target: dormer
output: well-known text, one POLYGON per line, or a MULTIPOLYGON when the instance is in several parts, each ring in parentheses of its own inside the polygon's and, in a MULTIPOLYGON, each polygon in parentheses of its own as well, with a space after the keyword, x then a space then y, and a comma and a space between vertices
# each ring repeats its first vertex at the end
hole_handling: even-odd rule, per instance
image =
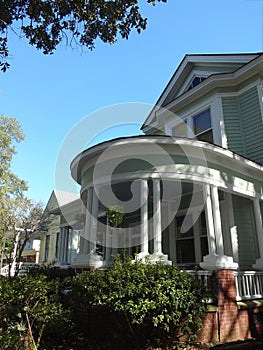
POLYGON ((189 138, 215 144, 231 150, 255 161, 263 163, 263 147, 255 147, 255 141, 257 145, 263 140, 263 96, 262 92, 263 70, 263 53, 249 54, 193 55, 186 55, 169 82, 141 128, 147 134, 163 134, 189 138))

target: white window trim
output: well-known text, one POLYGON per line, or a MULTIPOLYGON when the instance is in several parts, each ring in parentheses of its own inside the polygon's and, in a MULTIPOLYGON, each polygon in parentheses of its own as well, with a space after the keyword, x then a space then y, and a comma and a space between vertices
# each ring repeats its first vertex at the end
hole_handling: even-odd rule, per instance
POLYGON ((202 110, 202 111, 191 116, 192 123, 193 125, 192 124, 193 133, 194 131, 194 118, 200 115, 201 114, 203 113, 201 112, 206 112, 208 109, 210 113, 211 124, 211 127, 201 132, 196 134, 194 133, 194 136, 197 138, 205 133, 209 131, 212 131, 212 135, 213 135, 213 131, 212 118, 211 114, 212 114, 210 106, 209 108, 202 110))
POLYGON ((206 78, 214 72, 208 71, 202 71, 195 69, 193 69, 184 83, 179 90, 177 94, 178 97, 180 95, 187 91, 191 83, 195 77, 201 77, 206 78))
POLYGON ((212 99, 207 100, 204 102, 198 104, 193 107, 186 110, 183 114, 179 115, 172 115, 172 119, 176 116, 175 120, 171 120, 166 123, 165 130, 167 134, 172 136, 172 129, 186 119, 188 128, 187 137, 189 138, 193 138, 195 137, 193 129, 193 117, 198 114, 207 109, 210 109, 211 120, 211 124, 213 136, 214 144, 227 148, 226 136, 224 126, 223 117, 223 113, 221 99, 219 95, 214 95, 212 99))

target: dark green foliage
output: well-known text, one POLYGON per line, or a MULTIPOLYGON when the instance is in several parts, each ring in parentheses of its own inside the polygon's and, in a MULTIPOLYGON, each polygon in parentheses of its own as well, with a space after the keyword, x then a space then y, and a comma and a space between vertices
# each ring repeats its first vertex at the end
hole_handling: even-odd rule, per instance
POLYGON ((79 340, 80 328, 88 330, 88 337, 92 336, 97 344, 103 340, 110 344, 115 349, 128 348, 129 343, 132 349, 145 348, 145 344, 166 344, 194 339, 202 324, 201 319, 206 307, 204 302, 205 294, 196 278, 188 273, 181 271, 175 266, 166 266, 160 263, 154 264, 148 263, 144 264, 139 261, 133 262, 128 257, 121 261, 118 256, 113 265, 104 271, 91 271, 65 277, 71 270, 64 273, 53 268, 34 270, 27 277, 0 278, 0 349, 17 349, 21 350, 52 349, 69 341, 77 344, 79 340), (95 330, 99 333, 96 341, 95 330), (77 324, 74 329, 74 320, 77 324))
POLYGON ((170 340, 177 341, 181 339, 193 340, 200 329, 202 325, 202 316, 205 310, 206 306, 204 302, 205 298, 204 292, 196 278, 186 272, 180 271, 176 266, 166 266, 160 263, 154 264, 144 264, 139 261, 133 263, 128 259, 123 262, 117 258, 113 266, 108 268, 105 272, 91 272, 78 275, 74 278, 73 289, 72 295, 76 296, 77 307, 85 307, 89 306, 94 308, 103 307, 112 312, 122 313, 127 322, 128 328, 132 334, 143 327, 148 330, 151 329, 151 335, 160 342, 164 343, 170 340))
POLYGON ((37 266, 35 267, 30 269, 29 274, 30 276, 34 276, 37 278, 42 275, 45 276, 46 276, 47 280, 52 281, 50 280, 58 279, 62 280, 67 277, 73 276, 75 275, 75 271, 71 268, 67 268, 63 269, 57 267, 51 266, 37 266))
POLYGON ((0 327, 1 331, 0 336, 0 348, 9 349, 38 349, 43 339, 53 338, 54 339, 60 339, 68 332, 72 329, 72 324, 70 312, 63 307, 61 296, 61 286, 59 280, 47 281, 47 277, 39 275, 37 278, 33 276, 21 277, 17 277, 10 279, 1 278, 0 285, 0 327))
MULTIPOLYGON (((63 38, 67 45, 80 45, 93 50, 97 38, 101 39, 103 42, 112 44, 120 37, 127 39, 132 29, 135 29, 138 33, 146 28, 147 19, 142 16, 138 0, 120 0, 116 1, 102 0, 23 0, 2 0, 0 3, 0 68, 4 73, 9 67, 8 35, 11 30, 20 37, 28 40, 29 44, 39 49, 45 54, 52 54, 63 38)), ((158 1, 166 2, 166 0, 146 0, 153 5, 158 1)))
POLYGON ((109 225, 112 227, 121 227, 121 225, 124 219, 124 212, 122 208, 123 207, 118 206, 114 205, 116 206, 110 206, 108 209, 108 213, 107 213, 109 225))

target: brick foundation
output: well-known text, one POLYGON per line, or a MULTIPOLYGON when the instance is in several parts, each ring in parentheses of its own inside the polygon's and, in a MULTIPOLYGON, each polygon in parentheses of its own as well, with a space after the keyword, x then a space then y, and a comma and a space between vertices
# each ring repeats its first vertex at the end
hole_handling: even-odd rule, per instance
POLYGON ((234 272, 233 270, 219 270, 216 275, 217 281, 217 306, 211 307, 209 311, 205 313, 203 320, 203 329, 199 334, 197 340, 205 343, 214 342, 219 342, 234 341, 248 339, 252 337, 256 338, 263 336, 263 307, 252 301, 248 302, 238 303, 236 300, 236 292, 234 272))
POLYGON ((218 317, 217 308, 215 308, 215 310, 207 312, 205 314, 203 318, 203 327, 199 334, 198 335, 197 342, 208 343, 213 343, 218 342, 218 330, 219 332, 218 325, 218 317))

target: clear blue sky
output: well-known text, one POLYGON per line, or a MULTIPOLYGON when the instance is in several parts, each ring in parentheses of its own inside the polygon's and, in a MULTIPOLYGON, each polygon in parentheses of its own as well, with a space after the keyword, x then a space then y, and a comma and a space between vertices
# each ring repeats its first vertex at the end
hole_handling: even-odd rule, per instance
MULTIPOLYGON (((103 121, 103 111, 109 110, 108 106, 130 103, 154 104, 185 54, 190 53, 230 53, 263 51, 263 0, 169 0, 154 7, 148 4, 143 5, 143 14, 148 17, 148 28, 139 35, 133 33, 129 40, 120 40, 112 46, 97 42, 96 50, 83 52, 62 46, 51 56, 45 56, 22 40, 12 36, 10 43, 10 50, 12 54, 11 67, 7 73, 0 73, 0 114, 15 117, 20 121, 26 136, 25 141, 17 147, 18 152, 13 163, 13 170, 19 177, 28 181, 29 188, 28 195, 31 199, 47 201, 53 189, 73 190, 55 180, 58 158, 63 148, 63 156, 69 164, 73 156, 84 149, 85 130, 82 125, 87 129, 87 145, 94 135, 96 142, 117 136, 140 133, 139 126, 145 119, 147 112, 147 107, 134 112, 134 120, 124 115, 124 126, 116 127, 121 121, 120 116, 113 117, 111 121, 103 121), (82 142, 76 141, 76 130, 82 130, 82 142), (68 142, 66 149, 64 140, 73 133, 75 138, 68 142), (96 137, 99 131, 114 126, 100 137, 96 137), (87 123, 76 124, 81 120, 87 123)), ((64 169, 60 169, 66 178, 70 179, 69 169, 66 165, 64 169)))

